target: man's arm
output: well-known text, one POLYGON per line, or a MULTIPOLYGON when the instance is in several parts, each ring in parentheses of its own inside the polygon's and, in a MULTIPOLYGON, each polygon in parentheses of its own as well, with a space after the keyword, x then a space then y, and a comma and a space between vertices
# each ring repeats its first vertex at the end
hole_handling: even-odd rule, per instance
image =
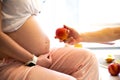
POLYGON ((120 39, 120 27, 113 27, 111 28, 106 28, 96 31, 91 32, 87 32, 80 34, 80 35, 82 39, 81 43, 82 42, 96 42, 101 43, 108 42, 120 39))

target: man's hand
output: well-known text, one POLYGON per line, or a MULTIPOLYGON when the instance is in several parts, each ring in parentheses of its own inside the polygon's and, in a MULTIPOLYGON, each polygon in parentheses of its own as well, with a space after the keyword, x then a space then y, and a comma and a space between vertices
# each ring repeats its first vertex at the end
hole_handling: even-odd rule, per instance
POLYGON ((64 42, 72 45, 76 44, 80 42, 80 38, 81 38, 79 33, 74 29, 65 25, 64 24, 64 28, 68 29, 69 30, 69 34, 67 39, 62 42, 64 42))

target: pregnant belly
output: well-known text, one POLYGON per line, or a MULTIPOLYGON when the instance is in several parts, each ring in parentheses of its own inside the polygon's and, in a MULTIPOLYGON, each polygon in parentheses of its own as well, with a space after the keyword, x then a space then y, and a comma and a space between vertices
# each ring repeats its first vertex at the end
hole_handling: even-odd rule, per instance
POLYGON ((10 33, 7 34, 13 39, 21 46, 33 54, 39 55, 44 54, 48 52, 49 52, 50 43, 49 39, 42 29, 40 25, 40 22, 36 18, 35 16, 31 16, 25 23, 22 27, 14 32, 10 33))

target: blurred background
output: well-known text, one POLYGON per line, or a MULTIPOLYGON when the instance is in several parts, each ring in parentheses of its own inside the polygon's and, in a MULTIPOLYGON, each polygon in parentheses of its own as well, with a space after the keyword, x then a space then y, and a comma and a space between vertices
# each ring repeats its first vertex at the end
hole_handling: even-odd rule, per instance
MULTIPOLYGON (((59 27, 63 27, 63 24, 65 24, 69 26, 74 28, 75 29, 79 32, 82 32, 93 31, 101 29, 105 27, 113 27, 120 26, 120 10, 119 12, 120 4, 119 6, 120 0, 36 0, 38 4, 40 11, 41 9, 40 17, 39 15, 40 22, 43 27, 44 31, 47 33, 51 40, 51 47, 55 47, 64 46, 64 43, 60 43, 57 39, 54 39, 55 34, 55 30, 59 27)), ((113 45, 100 44, 94 43, 81 43, 83 46, 84 47, 95 49, 100 49, 102 46, 102 49, 106 49, 104 48, 111 49, 120 49, 120 41, 118 40, 117 40, 112 43, 116 43, 113 45)))

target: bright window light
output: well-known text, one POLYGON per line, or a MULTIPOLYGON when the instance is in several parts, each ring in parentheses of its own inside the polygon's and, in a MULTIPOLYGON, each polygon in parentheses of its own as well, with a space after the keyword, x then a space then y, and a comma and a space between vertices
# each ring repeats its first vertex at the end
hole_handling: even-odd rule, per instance
MULTIPOLYGON (((58 27, 62 27, 63 24, 65 24, 78 30, 78 32, 82 32, 93 31, 101 29, 105 27, 115 27, 119 25, 120 25, 120 10, 119 12, 120 4, 119 6, 120 0, 43 0, 43 2, 45 2, 40 9, 41 9, 40 20, 41 25, 44 26, 43 28, 50 38, 52 43, 55 45, 53 46, 65 45, 61 43, 60 44, 58 40, 54 39, 55 31, 58 27), (56 42, 56 45, 55 44, 56 42)), ((90 46, 90 47, 97 46, 111 46, 118 47, 119 41, 114 41, 118 44, 112 45, 96 44, 90 43, 88 46, 88 43, 83 45, 87 46, 85 47, 90 46)), ((38 4, 39 6, 39 3, 38 4)))

